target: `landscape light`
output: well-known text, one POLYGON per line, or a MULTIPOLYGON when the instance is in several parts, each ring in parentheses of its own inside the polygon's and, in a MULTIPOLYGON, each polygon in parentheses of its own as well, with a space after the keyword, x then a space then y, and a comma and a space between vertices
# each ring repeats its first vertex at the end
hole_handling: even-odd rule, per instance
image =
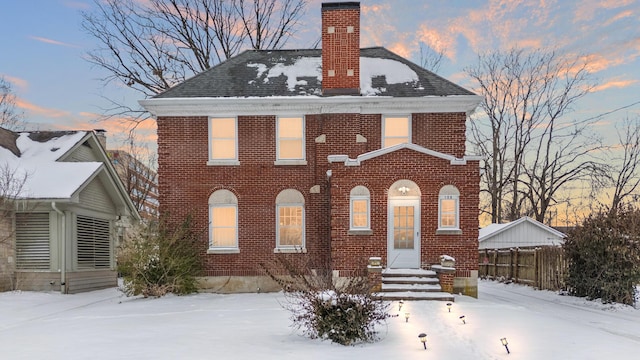
POLYGON ((451 312, 452 303, 448 302, 447 304, 446 302, 447 309, 448 307, 448 312, 451 312))
POLYGON ((405 315, 406 322, 408 322, 410 315, 410 313, 408 312, 406 312, 405 315))
POLYGON ((508 354, 510 354, 509 348, 508 347, 508 343, 506 338, 502 338, 500 339, 502 344, 505 348, 508 354))
POLYGON ((462 315, 459 317, 460 319, 463 323, 464 324, 466 324, 465 315, 462 315))
POLYGON ((398 304, 398 311, 401 311, 403 304, 404 303, 403 300, 400 300, 398 304))
POLYGON ((426 344, 427 338, 427 334, 423 333, 420 333, 418 336, 420 340, 423 344, 425 351, 426 349, 426 344))

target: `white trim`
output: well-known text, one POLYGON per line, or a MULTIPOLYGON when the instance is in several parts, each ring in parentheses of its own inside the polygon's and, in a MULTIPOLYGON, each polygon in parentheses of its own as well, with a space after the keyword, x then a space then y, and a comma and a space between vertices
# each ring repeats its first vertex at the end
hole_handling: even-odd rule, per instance
POLYGON ((460 193, 458 188, 452 185, 446 185, 441 187, 439 191, 438 202, 438 226, 437 231, 443 232, 460 230, 460 205, 459 207, 460 199, 460 193), (442 200, 454 200, 454 226, 442 226, 442 200))
POLYGON ((362 195, 355 195, 350 197, 350 207, 349 205, 350 224, 349 231, 366 231, 371 230, 370 213, 371 213, 370 208, 370 196, 362 195), (366 226, 362 227, 355 227, 353 224, 354 217, 353 204, 354 200, 365 200, 366 204, 366 226))
POLYGON ((237 116, 210 116, 208 119, 208 160, 207 165, 239 165, 238 156, 239 149, 238 132, 238 120, 237 116), (233 158, 213 158, 212 143, 213 141, 212 122, 217 119, 233 119, 234 123, 234 149, 235 153, 233 158))
POLYGON ((157 98, 138 100, 140 104, 155 117, 162 116, 209 116, 213 114, 221 116, 267 115, 293 113, 302 114, 357 113, 366 114, 401 113, 437 113, 464 112, 468 115, 474 111, 483 99, 479 95, 453 95, 451 96, 433 96, 401 98, 397 97, 367 96, 337 96, 329 97, 307 96, 276 97, 218 98, 205 98, 201 97, 187 98, 157 98))
POLYGON ((346 155, 329 155, 327 158, 329 163, 334 163, 343 162, 347 166, 360 166, 363 161, 375 158, 402 149, 408 149, 439 158, 450 161, 450 165, 466 165, 468 161, 478 161, 482 160, 482 156, 467 155, 462 158, 456 158, 455 156, 434 151, 412 143, 402 143, 389 147, 376 150, 359 155, 356 159, 351 159, 346 155))
POLYGON ((410 114, 386 114, 382 116, 381 137, 381 148, 389 147, 385 143, 386 137, 387 139, 386 132, 386 122, 387 118, 406 118, 408 123, 407 132, 408 130, 407 139, 408 139, 407 143, 412 143, 412 118, 410 114))
POLYGON ((226 189, 221 189, 212 193, 209 198, 208 205, 208 212, 209 225, 208 248, 207 253, 233 253, 232 250, 238 252, 239 252, 239 222, 238 215, 239 213, 238 208, 237 197, 230 191, 226 189), (232 208, 235 212, 235 245, 231 246, 226 245, 224 246, 214 246, 213 235, 214 223, 212 213, 214 208, 232 208), (214 196, 217 194, 222 196, 222 198, 214 196))
POLYGON ((300 115, 294 116, 282 115, 278 115, 276 118, 276 160, 274 161, 274 165, 306 165, 306 121, 305 116, 300 115), (280 120, 282 118, 299 118, 301 121, 301 153, 302 157, 298 159, 292 158, 280 158, 280 136, 279 138, 280 120))
POLYGON ((238 248, 221 248, 223 247, 217 248, 215 247, 211 248, 211 247, 207 249, 207 254, 236 254, 240 253, 240 249, 238 248))

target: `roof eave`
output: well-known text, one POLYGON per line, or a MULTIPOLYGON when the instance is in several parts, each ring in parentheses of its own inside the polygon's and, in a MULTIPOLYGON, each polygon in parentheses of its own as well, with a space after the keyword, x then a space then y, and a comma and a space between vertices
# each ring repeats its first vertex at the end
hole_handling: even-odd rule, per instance
POLYGON ((139 100, 140 104, 155 117, 172 116, 208 116, 215 114, 220 116, 255 115, 268 115, 288 113, 305 114, 344 113, 376 114, 385 113, 441 113, 462 112, 469 114, 473 112, 479 104, 482 98, 476 95, 450 95, 452 96, 401 97, 361 96, 344 96, 322 97, 311 96, 289 97, 222 98, 158 98, 139 100))

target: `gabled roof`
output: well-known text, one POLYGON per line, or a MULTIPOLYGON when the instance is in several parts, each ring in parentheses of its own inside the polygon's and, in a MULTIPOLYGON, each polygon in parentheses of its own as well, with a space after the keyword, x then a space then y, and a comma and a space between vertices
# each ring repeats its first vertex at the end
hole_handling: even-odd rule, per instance
MULTIPOLYGON (((299 97, 322 96, 321 49, 309 50, 248 50, 189 79, 154 97, 155 99, 166 98, 279 97, 299 97)), ((466 95, 475 94, 401 57, 382 47, 361 48, 360 57, 361 96, 414 97, 466 95)))
POLYGON ((374 150, 366 153, 361 154, 355 159, 351 159, 346 155, 328 155, 328 162, 332 163, 339 162, 343 162, 347 166, 360 166, 363 161, 371 159, 397 151, 403 149, 407 149, 449 161, 451 165, 466 165, 467 161, 480 160, 483 158, 479 156, 466 156, 462 158, 457 158, 452 155, 439 152, 429 149, 413 143, 401 143, 392 146, 374 150))
POLYGON ((10 195, 23 200, 52 201, 71 201, 95 176, 100 176, 106 183, 112 187, 111 192, 118 195, 119 201, 134 217, 139 218, 136 210, 95 135, 92 131, 45 131, 14 133, 5 129, 0 129, 0 171, 6 172, 15 179, 15 192, 10 195), (75 149, 84 144, 91 144, 92 148, 97 149, 96 156, 106 161, 65 161, 75 149))
POLYGON ((529 217, 525 216, 517 220, 504 224, 498 224, 494 223, 487 226, 479 230, 479 236, 478 240, 481 242, 518 225, 522 223, 527 222, 536 226, 552 234, 561 238, 567 237, 565 234, 548 226, 537 221, 529 217))

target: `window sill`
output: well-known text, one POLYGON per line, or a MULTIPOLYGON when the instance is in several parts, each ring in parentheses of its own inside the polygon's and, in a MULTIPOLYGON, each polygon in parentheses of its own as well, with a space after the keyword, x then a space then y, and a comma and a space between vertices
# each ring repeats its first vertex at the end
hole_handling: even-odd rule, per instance
POLYGON ((237 160, 208 160, 207 163, 208 166, 239 166, 240 164, 241 163, 237 160))
POLYGON ((436 235, 460 235, 462 234, 462 230, 460 229, 437 229, 436 231, 436 235))
POLYGON ((275 162, 274 160, 274 165, 284 165, 288 166, 303 165, 307 165, 307 161, 305 160, 276 160, 275 162))
POLYGON ((207 250, 207 254, 236 254, 240 253, 240 250, 237 248, 210 248, 207 250))
POLYGON ((372 235, 373 233, 374 232, 370 229, 350 229, 347 234, 350 235, 372 235))
POLYGON ((274 253, 307 253, 307 249, 305 248, 295 248, 291 247, 293 248, 276 248, 274 249, 274 253))

